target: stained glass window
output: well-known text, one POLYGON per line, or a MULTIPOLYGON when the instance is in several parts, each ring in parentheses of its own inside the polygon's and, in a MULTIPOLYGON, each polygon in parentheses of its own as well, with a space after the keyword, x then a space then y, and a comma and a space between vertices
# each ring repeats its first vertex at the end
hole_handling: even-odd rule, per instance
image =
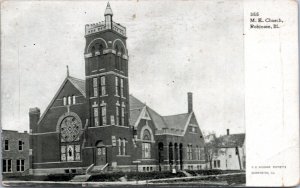
POLYGON ((70 115, 66 117, 62 120, 60 128, 61 136, 61 149, 60 147, 61 155, 61 161, 68 161, 81 160, 81 150, 80 145, 75 143, 77 142, 78 143, 81 129, 82 129, 80 121, 75 117, 70 115))
POLYGON ((81 127, 80 128, 80 123, 75 117, 71 116, 68 116, 62 121, 61 126, 61 137, 63 142, 70 142, 78 140, 80 138, 78 138, 81 127))

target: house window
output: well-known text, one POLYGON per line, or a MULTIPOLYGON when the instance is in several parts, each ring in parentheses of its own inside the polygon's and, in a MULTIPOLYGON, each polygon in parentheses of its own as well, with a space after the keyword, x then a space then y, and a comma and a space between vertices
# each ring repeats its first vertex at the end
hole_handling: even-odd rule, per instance
POLYGON ((17 172, 23 172, 25 169, 25 160, 23 159, 18 159, 17 162, 17 172))
POLYGON ((3 167, 2 172, 12 172, 12 167, 11 169, 12 165, 12 160, 10 159, 3 159, 3 164, 2 162, 3 167))
POLYGON ((151 148, 151 147, 150 143, 142 143, 142 155, 143 153, 142 157, 145 158, 150 158, 151 156, 151 152, 150 154, 151 148))
POLYGON ((66 161, 66 146, 61 146, 61 161, 66 161))
POLYGON ((142 144, 142 157, 145 158, 151 158, 151 143, 148 142, 151 141, 151 135, 149 130, 145 129, 143 133, 143 138, 142 138, 144 142, 142 144))
POLYGON ((116 106, 116 125, 119 125, 119 117, 120 119, 119 114, 119 106, 116 106))
POLYGON ((118 151, 119 155, 122 155, 121 151, 122 152, 121 146, 122 148, 121 142, 121 138, 119 138, 118 141, 118 151))
POLYGON ((100 54, 103 54, 103 47, 101 43, 99 46, 99 50, 100 54))
POLYGON ((238 155, 239 154, 238 147, 236 147, 235 150, 236 155, 238 155))
POLYGON ((67 105, 67 97, 63 97, 63 104, 64 106, 67 105))
POLYGON ((71 105, 72 100, 71 102, 71 96, 68 96, 68 105, 71 105))
POLYGON ((122 64, 122 57, 124 53, 124 49, 122 47, 121 49, 120 62, 120 70, 124 70, 124 66, 123 68, 124 64, 123 62, 122 64))
POLYGON ((95 47, 93 46, 91 50, 92 56, 95 56, 95 47))
POLYGON ((94 97, 97 97, 98 95, 98 82, 97 78, 93 78, 93 91, 94 97))
POLYGON ((187 147, 187 158, 188 160, 192 160, 192 146, 190 143, 187 147))
POLYGON ((76 104, 76 96, 73 95, 72 97, 73 101, 73 104, 76 104))
POLYGON ((196 127, 192 126, 189 127, 189 132, 192 133, 197 133, 197 131, 196 127))
POLYGON ((204 148, 199 148, 200 150, 200 160, 205 160, 205 155, 204 148))
POLYGON ((220 168, 220 160, 214 160, 214 168, 220 168))
POLYGON ((201 159, 200 152, 200 147, 199 149, 197 145, 196 148, 196 154, 197 160, 200 160, 201 159))
POLYGON ((118 77, 115 77, 115 88, 116 96, 119 96, 119 81, 118 77))
POLYGON ((23 144, 24 144, 22 140, 19 140, 18 143, 19 152, 20 151, 24 150, 23 149, 23 144))
POLYGON ((125 106, 122 106, 121 111, 121 125, 123 125, 124 127, 125 123, 124 125, 125 121, 125 106))
POLYGON ((94 114, 94 124, 95 126, 99 126, 99 120, 98 116, 99 112, 98 113, 98 108, 93 108, 94 114))
POLYGON ((4 147, 5 151, 8 151, 9 149, 9 140, 5 140, 5 146, 4 147))
POLYGON ((75 145, 75 160, 78 161, 81 159, 80 154, 80 145, 75 145))
POLYGON ((117 45, 115 49, 116 50, 115 63, 115 68, 118 69, 119 69, 119 60, 118 56, 119 50, 117 45))
POLYGON ((80 150, 80 145, 78 144, 69 144, 65 146, 61 146, 61 157, 62 155, 61 160, 64 161, 80 161, 81 157, 80 154, 81 148, 80 150))
POLYGON ((124 79, 120 79, 121 93, 121 97, 124 97, 124 79))
POLYGON ((126 155, 126 139, 124 137, 123 142, 123 155, 126 155))
POLYGON ((103 77, 100 77, 101 81, 101 94, 102 96, 106 95, 106 85, 105 76, 101 76, 103 77))
POLYGON ((107 124, 106 111, 106 106, 102 106, 101 109, 102 123, 102 125, 106 125, 107 124))

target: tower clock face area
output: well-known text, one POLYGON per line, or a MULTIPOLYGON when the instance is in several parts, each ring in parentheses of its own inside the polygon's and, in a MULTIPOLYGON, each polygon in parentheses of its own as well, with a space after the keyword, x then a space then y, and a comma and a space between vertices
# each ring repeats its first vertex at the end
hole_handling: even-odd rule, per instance
POLYGON ((60 132, 61 130, 61 141, 64 142, 70 142, 77 141, 79 140, 79 136, 80 130, 81 129, 79 120, 76 117, 72 116, 67 116, 62 120, 61 125, 60 132))

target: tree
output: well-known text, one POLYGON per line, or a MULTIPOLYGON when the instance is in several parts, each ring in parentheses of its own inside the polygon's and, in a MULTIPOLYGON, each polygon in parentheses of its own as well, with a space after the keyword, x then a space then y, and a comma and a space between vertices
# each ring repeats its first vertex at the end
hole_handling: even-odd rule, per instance
POLYGON ((217 156, 218 156, 219 150, 218 145, 219 147, 219 142, 220 142, 218 138, 217 140, 215 133, 208 135, 210 138, 208 138, 206 144, 205 142, 205 147, 206 159, 209 163, 210 169, 212 169, 212 162, 214 157, 217 156))

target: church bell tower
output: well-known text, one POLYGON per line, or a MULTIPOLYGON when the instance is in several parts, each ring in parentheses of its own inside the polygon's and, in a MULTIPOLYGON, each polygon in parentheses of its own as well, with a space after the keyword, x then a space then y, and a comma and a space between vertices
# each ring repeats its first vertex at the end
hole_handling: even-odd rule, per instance
POLYGON ((90 126, 92 127, 116 125, 117 126, 129 126, 129 97, 128 74, 128 52, 126 46, 126 28, 118 23, 113 21, 113 13, 109 3, 108 3, 104 14, 105 20, 97 23, 89 24, 85 25, 85 37, 86 41, 85 52, 85 63, 86 95, 89 107, 90 126))

